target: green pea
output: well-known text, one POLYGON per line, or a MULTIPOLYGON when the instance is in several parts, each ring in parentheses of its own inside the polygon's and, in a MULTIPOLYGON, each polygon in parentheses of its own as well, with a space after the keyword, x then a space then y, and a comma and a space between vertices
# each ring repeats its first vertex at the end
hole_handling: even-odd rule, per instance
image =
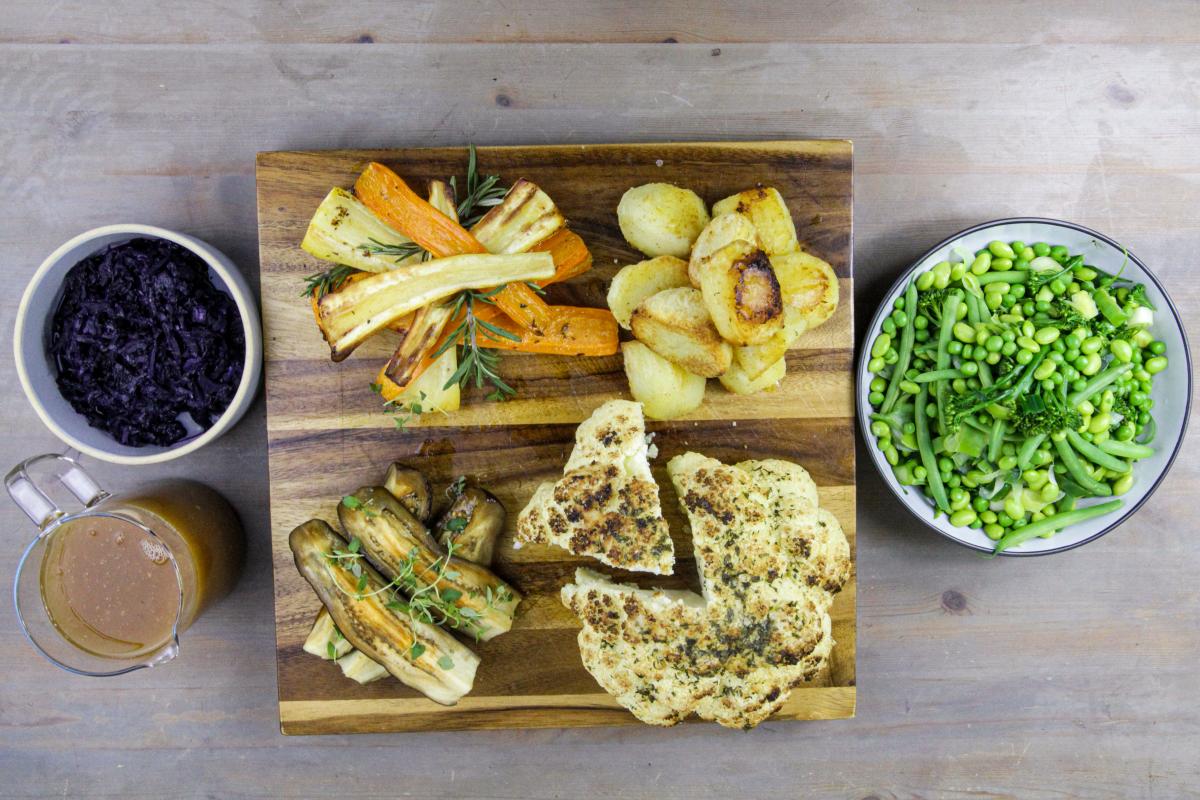
POLYGON ((1166 352, 1166 344, 1158 339, 1150 343, 1147 348, 1155 355, 1164 355, 1166 352))
POLYGON ((881 333, 877 338, 872 346, 871 353, 872 357, 883 357, 891 345, 891 336, 886 333, 881 333))
POLYGON ((1015 342, 1005 341, 1001 349, 1001 353, 1005 356, 1011 356, 1017 351, 1018 347, 1015 342))
POLYGON ((895 348, 889 348, 884 355, 884 360, 886 364, 895 364, 899 358, 899 354, 895 348))
POLYGON ((1018 257, 1014 262, 1013 268, 1019 270, 1024 270, 1028 269, 1030 260, 1023 257, 1018 257))
POLYGON ((916 330, 924 330, 929 326, 929 321, 927 317, 923 316, 917 316, 914 320, 914 326, 916 330))
POLYGON ((970 508, 964 508, 951 515, 950 520, 951 524, 957 527, 964 527, 975 521, 977 517, 976 511, 970 508))
POLYGON ((930 336, 930 331, 926 328, 920 328, 915 331, 915 337, 916 341, 920 342, 924 342, 929 340, 930 336))
POLYGON ((962 322, 956 322, 953 327, 953 335, 963 343, 971 344, 975 341, 976 331, 972 325, 962 322))
POLYGON ((985 341, 985 347, 988 352, 996 352, 1000 351, 1005 341, 1000 336, 993 334, 985 341))
POLYGON ((977 512, 985 512, 988 508, 988 500, 982 497, 976 496, 971 502, 971 507, 977 512))
POLYGON ((915 283, 916 287, 919 291, 927 291, 932 288, 934 279, 933 271, 925 271, 917 276, 915 283))
POLYGON ((961 378, 956 378, 951 382, 951 386, 954 392, 958 394, 964 394, 967 389, 966 381, 961 378))
POLYGON ((1027 245, 1024 241, 1020 240, 1013 240, 1010 244, 1011 248, 1016 252, 1020 252, 1025 249, 1027 245))
POLYGON ((1079 346, 1080 352, 1086 354, 1097 353, 1102 348, 1104 343, 1102 338, 1098 336, 1091 336, 1084 340, 1079 346))
POLYGON ((978 374, 979 367, 977 362, 973 361, 967 361, 959 366, 960 371, 967 377, 973 377, 978 374))
POLYGON ((1049 244, 1045 242, 1036 242, 1033 246, 1033 250, 1036 257, 1042 257, 1050 255, 1051 248, 1049 244))
POLYGON ((882 392, 871 392, 868 396, 868 400, 872 406, 878 406, 882 404, 885 396, 882 392))
POLYGON ((1064 246, 1060 245, 1056 245, 1050 248, 1049 254, 1051 258, 1060 263, 1062 263, 1068 260, 1070 256, 1068 249, 1064 246))
POLYGON ((1011 527, 1014 521, 1005 511, 1001 511, 997 517, 997 523, 1006 528, 1011 527))
POLYGON ((986 363, 990 365, 994 365, 998 364, 1001 359, 1001 354, 997 352, 989 352, 985 358, 986 363))
POLYGON ((1021 350, 1015 353, 1015 358, 1018 364, 1025 365, 1030 363, 1034 359, 1034 354, 1027 350, 1021 350))
POLYGON ((1134 480, 1133 472, 1131 472, 1117 478, 1111 485, 1113 495, 1122 495, 1126 493, 1132 488, 1134 480))
POLYGON ((1168 365, 1168 360, 1166 356, 1156 356, 1146 361, 1144 365, 1145 371, 1151 375, 1156 374, 1166 369, 1168 365))
POLYGON ((1023 314, 1027 317, 1031 317, 1037 312, 1037 304, 1027 299, 1020 307, 1023 314))
POLYGON ((990 251, 984 251, 976 256, 970 267, 970 271, 978 277, 984 274, 991 268, 992 256, 990 251))
POLYGON ((999 258, 1013 259, 1015 255, 1014 249, 1010 245, 998 240, 992 240, 987 246, 989 251, 995 256, 999 258))
POLYGON ((1063 339, 1065 346, 1068 350, 1078 349, 1080 344, 1080 339, 1075 334, 1071 333, 1062 338, 1063 339))
POLYGON ((899 382, 899 388, 906 393, 914 395, 918 394, 920 390, 920 386, 915 382, 908 380, 903 380, 899 382))
POLYGON ((914 478, 919 481, 924 481, 928 474, 927 469, 923 465, 915 466, 912 471, 914 478))
POLYGON ((1059 279, 1055 279, 1049 284, 1049 288, 1052 294, 1059 296, 1063 295, 1066 291, 1067 287, 1063 281, 1059 279))
POLYGON ((961 341, 955 340, 951 340, 947 345, 948 352, 953 355, 961 354, 963 346, 961 341))
POLYGON ((938 459, 938 467, 940 472, 950 473, 954 467, 953 461, 949 458, 944 456, 938 459))
POLYGON ((1120 339, 1115 339, 1110 344, 1109 348, 1116 360, 1122 363, 1130 363, 1132 356, 1132 346, 1126 340, 1120 339))
POLYGON ((1011 308, 1016 305, 1017 299, 1015 296, 1009 293, 1002 296, 1002 305, 1006 308, 1011 308))

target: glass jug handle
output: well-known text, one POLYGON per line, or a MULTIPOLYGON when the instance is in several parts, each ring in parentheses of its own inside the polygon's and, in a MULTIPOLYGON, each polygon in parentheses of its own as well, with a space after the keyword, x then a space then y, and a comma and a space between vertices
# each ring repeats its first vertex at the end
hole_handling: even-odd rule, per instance
POLYGON ((45 454, 28 459, 14 467, 6 476, 5 483, 9 496, 40 529, 44 530, 66 513, 50 496, 38 481, 50 479, 59 481, 84 508, 88 508, 110 496, 79 464, 74 458, 66 454, 45 454))

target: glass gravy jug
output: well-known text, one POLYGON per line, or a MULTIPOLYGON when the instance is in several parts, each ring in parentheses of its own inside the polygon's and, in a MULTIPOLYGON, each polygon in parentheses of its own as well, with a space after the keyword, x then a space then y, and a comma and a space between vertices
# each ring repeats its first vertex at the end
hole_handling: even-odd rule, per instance
POLYGON ((116 497, 103 490, 72 457, 48 453, 20 463, 4 479, 9 495, 39 529, 21 557, 12 593, 21 629, 35 648, 59 667, 80 675, 111 676, 165 663, 179 652, 179 637, 208 606, 228 594, 236 582, 244 555, 244 534, 235 512, 216 491, 186 479, 157 481, 116 497), (65 488, 82 507, 69 513, 59 506, 48 489, 65 488))

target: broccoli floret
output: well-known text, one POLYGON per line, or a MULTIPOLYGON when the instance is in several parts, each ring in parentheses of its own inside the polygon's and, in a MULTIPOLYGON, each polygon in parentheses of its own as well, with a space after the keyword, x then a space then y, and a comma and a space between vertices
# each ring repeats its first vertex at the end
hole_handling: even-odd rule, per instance
POLYGON ((930 289, 920 293, 918 299, 918 312, 923 314, 936 323, 940 323, 941 317, 942 309, 948 289, 930 289))
POLYGON ((1078 428, 1082 421, 1082 415, 1076 410, 1066 405, 1054 391, 1031 394, 1019 401, 1010 421, 1015 431, 1024 435, 1050 434, 1058 431, 1078 428))

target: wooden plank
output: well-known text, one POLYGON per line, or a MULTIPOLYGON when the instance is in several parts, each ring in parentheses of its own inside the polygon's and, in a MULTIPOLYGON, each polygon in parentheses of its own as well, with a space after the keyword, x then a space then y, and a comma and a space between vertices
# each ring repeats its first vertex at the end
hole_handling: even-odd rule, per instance
MULTIPOLYGON (((459 412, 413 419, 401 430, 380 410, 379 399, 366 388, 388 350, 359 352, 347 363, 333 364, 297 290, 302 276, 324 267, 297 248, 313 208, 332 186, 350 186, 366 160, 383 160, 416 185, 427 178, 461 173, 464 167, 462 149, 267 153, 257 159, 264 317, 281 725, 286 733, 601 725, 635 721, 599 690, 580 662, 576 639, 579 624, 558 600, 559 589, 588 561, 548 546, 510 547, 516 516, 541 481, 556 479, 573 444, 575 427, 606 399, 628 394, 620 358, 505 357, 500 371, 518 392, 517 399, 497 405, 472 392, 459 412), (473 646, 483 661, 468 702, 442 709, 392 679, 362 687, 341 677, 337 666, 305 654, 300 648, 320 603, 291 563, 286 534, 306 518, 329 517, 340 497, 357 486, 378 482, 390 461, 400 459, 419 469, 441 486, 463 473, 493 492, 510 512, 493 568, 527 597, 512 632, 473 646)), ((791 208, 806 248, 830 261, 842 277, 844 297, 851 297, 850 145, 844 141, 480 149, 481 171, 531 178, 550 194, 588 244, 599 266, 579 282, 555 289, 550 299, 602 307, 607 283, 619 265, 637 260, 616 228, 615 205, 626 187, 662 177, 696 189, 709 203, 763 180, 779 188, 791 208)), ((664 470, 669 457, 693 449, 730 463, 751 458, 781 457, 807 466, 853 542, 855 530, 851 359, 853 305, 845 302, 836 318, 788 353, 789 377, 777 390, 748 400, 727 393, 714 383, 703 409, 685 419, 647 424, 660 453, 654 467, 677 546, 676 575, 654 580, 618 572, 617 578, 666 588, 698 587, 686 526, 664 470)), ((822 686, 798 688, 780 718, 810 719, 854 714, 856 591, 852 580, 831 611, 837 644, 822 686)))
POLYGON ((176 8, 141 0, 118 0, 100 4, 78 0, 56 3, 52 14, 34 0, 10 2, 0 23, 0 42, 56 44, 114 44, 335 43, 378 44, 504 42, 712 43, 757 42, 906 44, 935 42, 1040 44, 1070 42, 1197 43, 1200 39, 1194 5, 1186 0, 1156 1, 1153 14, 1142 13, 1137 4, 1065 0, 1034 4, 980 0, 880 3, 869 0, 849 0, 833 4, 785 4, 756 0, 737 4, 673 2, 631 4, 617 0, 595 0, 566 11, 560 3, 536 0, 513 4, 476 0, 463 0, 450 4, 429 1, 397 3, 378 0, 354 4, 353 12, 341 4, 282 4, 259 0, 238 3, 202 2, 176 8))

